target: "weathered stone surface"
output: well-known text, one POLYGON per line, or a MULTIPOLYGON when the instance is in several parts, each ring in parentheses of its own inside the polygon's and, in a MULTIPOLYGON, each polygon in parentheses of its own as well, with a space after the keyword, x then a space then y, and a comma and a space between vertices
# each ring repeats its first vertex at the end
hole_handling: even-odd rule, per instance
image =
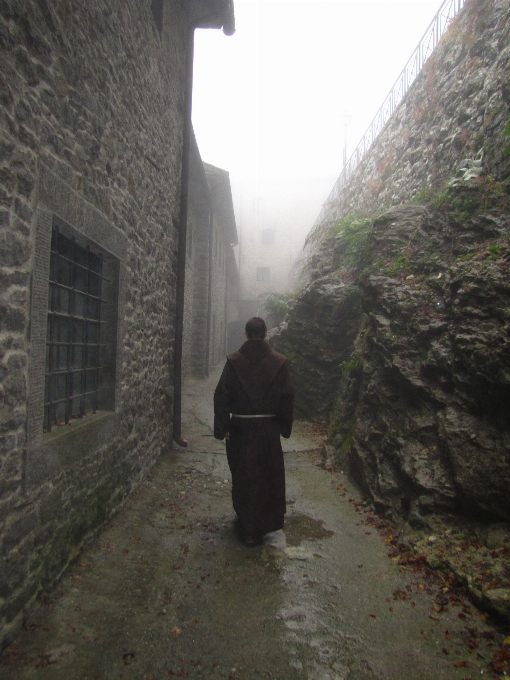
POLYGON ((295 403, 297 414, 323 422, 327 421, 342 370, 341 363, 349 357, 352 343, 358 331, 360 308, 360 291, 356 286, 340 281, 335 276, 327 275, 315 280, 300 296, 293 310, 291 323, 281 328, 270 340, 270 344, 287 356, 291 367, 296 396, 295 403))
POLYGON ((172 441, 172 417, 165 391, 172 385, 177 235, 180 201, 186 48, 190 33, 187 3, 165 2, 159 31, 149 2, 99 0, 93 3, 49 3, 38 0, 1 0, 0 5, 0 333, 0 544, 5 555, 0 571, 0 639, 19 623, 19 612, 41 587, 53 583, 89 536, 112 515, 172 441), (44 374, 39 381, 29 379, 34 353, 34 314, 45 315, 45 309, 32 309, 35 270, 42 260, 38 234, 44 210, 50 229, 52 215, 57 215, 79 233, 84 223, 96 225, 97 236, 83 236, 119 259, 121 285, 131 293, 128 301, 118 322, 118 338, 127 350, 116 365, 116 401, 111 413, 113 425, 89 430, 79 446, 71 433, 62 435, 64 442, 51 453, 27 447, 27 413, 36 388, 44 393, 44 374), (127 249, 111 249, 116 232, 127 249), (21 479, 30 487, 26 497, 21 479))
POLYGON ((344 284, 342 262, 332 249, 324 251, 317 270, 333 268, 335 272, 311 282, 290 314, 287 327, 276 341, 289 356, 296 356, 297 395, 315 417, 324 417, 336 392, 330 423, 330 442, 337 450, 337 462, 352 473, 377 506, 420 525, 425 514, 448 509, 498 519, 510 520, 510 501, 507 491, 510 474, 510 422, 507 415, 510 398, 510 289, 508 283, 510 219, 510 185, 477 180, 470 185, 452 189, 441 207, 407 206, 393 208, 374 221, 367 243, 365 265, 356 283, 344 284), (343 291, 349 286, 357 305, 331 306, 331 290, 343 291), (320 360, 322 372, 319 383, 311 362, 320 360), (309 308, 302 304, 310 298, 309 308))
MULTIPOLYGON (((297 348, 298 389, 309 390, 314 404, 309 413, 324 419, 320 400, 328 407, 336 393, 330 420, 330 444, 335 448, 338 463, 349 470, 375 505, 421 527, 431 512, 449 510, 499 520, 510 521, 510 501, 506 489, 510 475, 510 379, 509 192, 510 156, 503 154, 503 128, 508 117, 510 98, 510 25, 507 2, 500 0, 470 0, 449 28, 435 52, 329 212, 324 225, 351 214, 375 216, 366 249, 362 272, 350 270, 340 242, 327 238, 308 260, 312 290, 322 275, 358 290, 360 305, 343 324, 357 329, 355 342, 337 344, 343 354, 324 365, 319 389, 298 376, 305 372, 310 356, 321 355, 324 338, 303 325, 299 300, 280 338, 292 338, 287 355, 297 348), (445 192, 445 187, 463 159, 472 158, 483 147, 485 176, 445 192), (307 339, 306 351, 297 343, 303 334, 307 339), (422 197, 424 205, 402 204, 422 197)), ((338 319, 324 317, 312 319, 327 328, 338 319)))
POLYGON ((507 0, 469 0, 451 24, 405 97, 357 168, 341 196, 330 204, 326 220, 330 221, 351 213, 376 216, 382 209, 413 199, 417 193, 432 187, 439 187, 452 176, 463 159, 473 158, 482 146, 484 150, 484 164, 488 172, 499 178, 507 176, 510 170, 510 156, 502 154, 502 133, 510 105, 510 26, 507 0))

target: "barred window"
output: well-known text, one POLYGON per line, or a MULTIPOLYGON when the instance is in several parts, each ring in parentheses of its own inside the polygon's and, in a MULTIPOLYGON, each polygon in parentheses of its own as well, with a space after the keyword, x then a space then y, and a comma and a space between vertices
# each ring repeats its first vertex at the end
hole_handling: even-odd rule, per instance
POLYGON ((103 317, 108 300, 104 297, 105 283, 103 255, 88 244, 78 242, 74 236, 69 237, 60 231, 58 224, 54 224, 52 232, 47 327, 44 420, 44 430, 50 432, 54 425, 68 424, 73 419, 95 412, 100 407, 102 387, 105 383, 104 366, 106 345, 103 340, 105 321, 103 317))
POLYGON ((270 271, 269 267, 257 267, 256 278, 257 282, 262 282, 269 281, 270 277, 270 271))

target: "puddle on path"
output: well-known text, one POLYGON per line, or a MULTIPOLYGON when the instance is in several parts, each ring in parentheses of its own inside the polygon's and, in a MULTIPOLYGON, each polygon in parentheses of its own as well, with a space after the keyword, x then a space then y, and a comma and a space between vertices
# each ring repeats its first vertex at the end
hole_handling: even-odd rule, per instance
POLYGON ((323 528, 323 520, 314 519, 306 515, 298 513, 294 513, 286 515, 284 530, 287 546, 296 547, 300 545, 303 540, 316 540, 329 537, 335 532, 323 528))

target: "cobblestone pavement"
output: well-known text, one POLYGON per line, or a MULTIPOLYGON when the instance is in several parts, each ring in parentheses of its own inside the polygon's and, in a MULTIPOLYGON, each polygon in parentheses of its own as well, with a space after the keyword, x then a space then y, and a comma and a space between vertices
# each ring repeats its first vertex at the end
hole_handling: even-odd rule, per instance
POLYGON ((479 677, 491 655, 481 644, 475 652, 465 643, 470 630, 482 631, 485 622, 467 607, 437 607, 437 588, 413 568, 404 568, 388 557, 388 547, 357 502, 358 497, 341 472, 328 472, 319 465, 320 433, 308 423, 298 423, 294 437, 285 442, 288 506, 285 530, 267 536, 264 545, 247 549, 236 537, 230 498, 230 480, 223 444, 212 439, 212 392, 218 373, 207 381, 188 382, 184 404, 183 431, 190 445, 161 458, 150 475, 117 516, 69 570, 58 588, 30 615, 16 640, 1 658, 0 680, 148 679, 180 678, 348 680, 367 679, 456 679, 479 677))

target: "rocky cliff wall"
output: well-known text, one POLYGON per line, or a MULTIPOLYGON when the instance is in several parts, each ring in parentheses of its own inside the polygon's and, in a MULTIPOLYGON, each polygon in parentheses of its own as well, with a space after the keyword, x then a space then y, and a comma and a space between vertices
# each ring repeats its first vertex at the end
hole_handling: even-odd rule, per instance
POLYGON ((503 126, 510 114, 510 3, 493 0, 472 0, 452 25, 435 54, 360 167, 342 200, 316 235, 313 251, 307 261, 308 284, 270 342, 289 357, 295 383, 297 412, 329 424, 327 455, 355 479, 373 508, 405 526, 401 538, 425 555, 430 565, 453 569, 466 583, 477 602, 510 619, 510 564, 508 560, 510 453, 510 157, 504 154, 503 126), (450 182, 463 157, 474 157, 481 147, 484 151, 483 175, 450 182))
POLYGON ((510 467, 510 181, 499 183, 482 177, 449 189, 427 205, 404 205, 392 208, 372 222, 358 266, 353 266, 346 247, 346 229, 328 237, 317 255, 311 281, 271 343, 288 355, 295 383, 297 410, 322 421, 329 417, 328 442, 324 453, 355 480, 373 509, 405 526, 401 539, 424 555, 430 565, 454 570, 468 586, 476 602, 510 619, 510 563, 508 553, 510 502, 508 491, 510 467), (475 544, 470 554, 462 546, 475 544))

